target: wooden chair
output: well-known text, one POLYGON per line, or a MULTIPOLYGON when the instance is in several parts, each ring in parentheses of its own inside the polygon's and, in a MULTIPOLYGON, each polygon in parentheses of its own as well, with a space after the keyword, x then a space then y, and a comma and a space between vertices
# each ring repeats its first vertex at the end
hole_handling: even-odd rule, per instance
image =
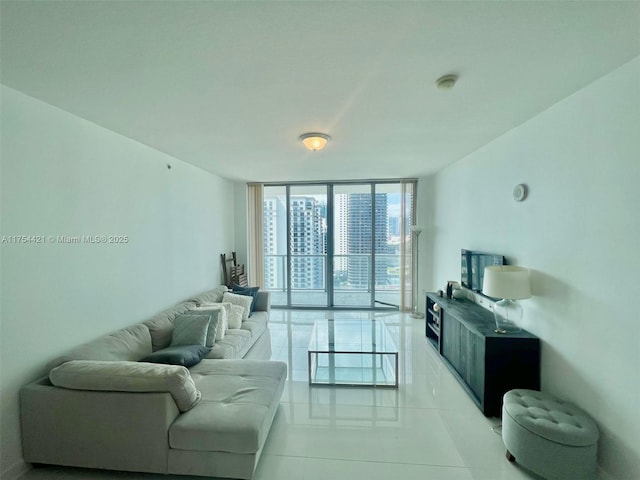
POLYGON ((238 265, 236 252, 234 250, 231 254, 231 258, 227 258, 226 254, 221 254, 221 259, 224 284, 230 288, 234 284, 242 286, 248 286, 247 277, 244 264, 238 265))

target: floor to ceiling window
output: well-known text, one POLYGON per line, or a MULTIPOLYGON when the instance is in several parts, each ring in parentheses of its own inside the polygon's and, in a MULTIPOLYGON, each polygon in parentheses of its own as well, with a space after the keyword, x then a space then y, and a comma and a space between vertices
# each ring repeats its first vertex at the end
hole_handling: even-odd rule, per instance
POLYGON ((263 186, 263 229, 262 233, 264 288, 272 292, 272 305, 285 307, 376 308, 404 308, 410 303, 411 251, 409 228, 413 221, 415 180, 397 181, 341 182, 310 184, 278 184, 263 186))

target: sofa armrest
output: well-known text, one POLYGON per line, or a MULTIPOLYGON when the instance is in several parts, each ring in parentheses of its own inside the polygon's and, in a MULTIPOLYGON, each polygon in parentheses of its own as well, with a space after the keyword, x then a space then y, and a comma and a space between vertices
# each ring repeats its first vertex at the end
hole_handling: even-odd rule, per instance
POLYGON ((51 370, 49 374, 49 379, 52 384, 59 387, 84 391, 100 391, 138 393, 167 392, 171 394, 178 408, 183 412, 187 411, 194 407, 201 399, 201 393, 196 387, 187 368, 183 366, 152 363, 147 362, 74 360, 65 363, 51 370))
POLYGON ((122 470, 167 473, 168 439, 169 427, 180 414, 177 406, 170 393, 109 392, 74 390, 52 386, 46 377, 22 388, 20 396, 23 449, 24 458, 26 462, 122 470))
POLYGON ((259 290, 255 298, 254 311, 264 311, 270 314, 270 297, 271 293, 269 291, 259 290))

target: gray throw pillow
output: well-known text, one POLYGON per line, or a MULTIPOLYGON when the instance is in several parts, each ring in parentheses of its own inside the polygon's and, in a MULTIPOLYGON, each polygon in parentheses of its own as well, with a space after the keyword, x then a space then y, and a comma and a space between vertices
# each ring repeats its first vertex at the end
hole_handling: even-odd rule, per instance
POLYGON ((210 321, 205 346, 212 348, 217 340, 221 340, 224 336, 224 332, 220 332, 224 328, 223 324, 225 311, 222 306, 209 306, 211 307, 202 306, 200 307, 195 307, 188 312, 189 314, 196 315, 210 316, 210 321))
POLYGON ((211 317, 208 315, 183 314, 176 317, 174 321, 174 328, 172 336, 171 346, 188 345, 205 345, 207 340, 207 335, 211 317))

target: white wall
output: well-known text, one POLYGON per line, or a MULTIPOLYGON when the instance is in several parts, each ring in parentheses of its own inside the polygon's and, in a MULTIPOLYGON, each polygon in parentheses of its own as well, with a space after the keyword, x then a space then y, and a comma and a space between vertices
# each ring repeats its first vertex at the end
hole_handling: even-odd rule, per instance
POLYGON ((640 319, 639 314, 640 266, 640 58, 637 58, 429 179, 422 179, 421 188, 432 188, 434 197, 432 205, 421 204, 422 222, 431 225, 425 247, 433 246, 435 269, 429 279, 431 289, 441 288, 446 280, 459 278, 459 250, 466 248, 506 254, 508 262, 532 268, 534 297, 521 302, 525 310, 524 327, 542 338, 542 389, 573 401, 593 415, 601 428, 599 460, 604 470, 621 480, 637 478, 640 459, 640 319), (511 197, 512 187, 522 181, 530 186, 529 199, 517 204, 511 197))
POLYGON ((5 236, 22 235, 44 235, 45 244, 2 243, 1 306, 1 461, 3 477, 9 477, 20 469, 22 464, 18 418, 18 393, 20 386, 45 373, 43 369, 46 362, 66 349, 110 331, 141 321, 191 295, 219 285, 221 280, 220 254, 234 247, 234 184, 8 88, 2 87, 2 197, 1 235, 5 236), (59 235, 127 235, 127 244, 57 244, 47 237, 59 235))

